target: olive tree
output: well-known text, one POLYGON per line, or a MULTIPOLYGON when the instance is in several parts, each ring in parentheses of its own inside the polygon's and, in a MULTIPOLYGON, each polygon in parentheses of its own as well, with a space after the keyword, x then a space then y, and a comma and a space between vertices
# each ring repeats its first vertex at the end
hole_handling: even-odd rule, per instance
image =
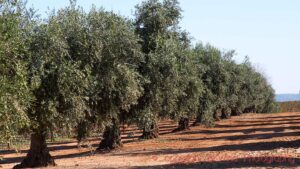
POLYGON ((245 83, 244 87, 247 92, 247 96, 245 97, 246 101, 247 101, 246 106, 243 111, 245 113, 252 112, 261 113, 276 112, 278 108, 275 102, 274 96, 274 91, 263 74, 263 73, 259 72, 253 67, 248 58, 246 58, 246 59, 242 65, 246 73, 245 75, 245 79, 246 83, 245 83))
POLYGON ((198 63, 202 63, 203 69, 201 70, 202 74, 201 78, 204 86, 203 93, 200 97, 200 104, 198 112, 198 116, 195 124, 200 122, 204 123, 209 126, 214 125, 214 118, 218 119, 221 114, 223 109, 227 107, 227 101, 225 97, 227 88, 226 87, 226 83, 228 80, 228 75, 225 69, 224 61, 222 57, 222 54, 220 50, 210 45, 205 46, 201 44, 197 44, 194 50, 196 57, 197 55, 198 63))
POLYGON ((138 38, 135 34, 131 22, 115 14, 101 10, 92 9, 88 14, 87 19, 89 31, 92 55, 90 55, 91 59, 90 67, 92 76, 91 98, 91 108, 94 114, 100 119, 108 122, 105 129, 102 140, 99 146, 100 149, 113 149, 118 147, 121 145, 120 130, 119 124, 126 116, 132 106, 137 104, 137 101, 143 92, 142 83, 142 78, 137 70, 140 63, 143 62, 143 55, 140 50, 140 46, 138 43, 138 38))
POLYGON ((165 118, 173 112, 176 108, 177 99, 178 95, 178 79, 179 77, 177 65, 176 51, 178 46, 175 44, 173 39, 166 39, 160 38, 159 44, 155 51, 148 54, 147 57, 147 63, 140 68, 143 69, 143 75, 147 80, 143 86, 144 88, 144 94, 138 101, 138 105, 133 107, 132 111, 136 111, 138 124, 143 130, 142 138, 145 139, 155 138, 158 137, 158 127, 157 123, 160 118, 165 118))
POLYGON ((195 118, 200 107, 200 98, 203 93, 203 83, 201 78, 202 74, 203 67, 201 63, 198 63, 197 59, 191 50, 188 49, 180 59, 179 58, 178 64, 180 68, 179 83, 179 92, 176 111, 175 109, 174 113, 171 117, 175 120, 178 120, 178 128, 175 129, 175 131, 180 131, 184 130, 189 129, 189 122, 191 118, 195 118))
POLYGON ((58 124, 63 126, 75 124, 77 119, 83 116, 83 113, 86 108, 86 99, 84 94, 87 87, 86 79, 84 73, 81 71, 79 63, 73 60, 68 50, 69 47, 63 34, 63 32, 57 19, 54 13, 49 16, 47 22, 38 23, 31 36, 29 43, 29 56, 30 56, 28 68, 30 76, 28 80, 29 85, 34 97, 34 99, 27 111, 27 115, 30 120, 31 138, 30 148, 24 160, 14 168, 38 167, 56 165, 48 150, 46 142, 47 132, 52 125, 58 124))
POLYGON ((27 45, 25 41, 26 35, 24 31, 26 26, 24 23, 26 19, 23 16, 24 12, 23 8, 23 4, 19 2, 15 3, 9 0, 0 1, 0 72, 0 142, 5 142, 9 145, 12 140, 18 133, 19 129, 23 128, 29 125, 29 120, 26 111, 31 99, 32 99, 29 88, 27 84, 27 79, 28 75, 26 65, 27 67, 27 45))
POLYGON ((165 0, 161 2, 157 0, 151 0, 140 3, 142 4, 136 6, 135 20, 136 32, 141 38, 142 51, 145 55, 145 62, 141 63, 139 67, 139 71, 146 80, 145 84, 143 85, 144 89, 144 93, 139 100, 138 104, 133 111, 138 112, 137 120, 139 125, 143 130, 142 138, 148 139, 158 137, 158 127, 157 123, 160 118, 166 117, 175 111, 178 98, 179 91, 178 87, 179 83, 178 55, 179 53, 177 47, 179 47, 178 42, 180 42, 181 34, 179 30, 178 24, 181 17, 181 10, 178 1, 174 0, 165 0))

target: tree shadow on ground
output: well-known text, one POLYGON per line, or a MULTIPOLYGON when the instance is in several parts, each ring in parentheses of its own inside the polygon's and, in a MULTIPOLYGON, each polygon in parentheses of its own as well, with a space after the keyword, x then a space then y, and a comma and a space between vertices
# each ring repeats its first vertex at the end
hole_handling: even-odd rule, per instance
MULTIPOLYGON (((75 142, 74 140, 72 141, 55 142, 51 142, 47 143, 49 150, 51 151, 64 150, 76 148, 79 146, 75 145, 64 145, 67 144, 71 144, 75 142)), ((26 153, 29 151, 27 150, 20 150, 16 151, 15 149, 11 149, 9 150, 0 150, 0 155, 4 155, 18 153, 26 153)), ((85 141, 95 141, 99 140, 100 142, 100 139, 98 138, 90 138, 85 141)), ((94 146, 96 145, 91 145, 94 146)))
MULTIPOLYGON (((298 118, 299 117, 300 119, 300 113, 299 113, 295 115, 280 116, 279 116, 268 117, 268 119, 273 119, 271 120, 275 119, 290 118, 298 118)), ((255 119, 267 119, 264 117, 258 117, 255 119)))
MULTIPOLYGON (((176 134, 179 135, 183 135, 200 134, 218 134, 233 133, 231 134, 238 133, 249 134, 255 132, 276 132, 276 133, 285 131, 286 130, 300 130, 300 126, 296 126, 280 127, 273 127, 263 128, 259 128, 259 125, 252 125, 251 126, 256 128, 244 129, 238 129, 240 130, 233 129, 232 130, 230 126, 228 126, 228 130, 223 130, 218 128, 219 126, 215 128, 211 129, 200 130, 194 131, 184 131, 176 134)), ((292 123, 288 123, 286 124, 290 124, 292 123)), ((299 124, 298 122, 297 124, 299 124)))
MULTIPOLYGON (((259 119, 255 118, 255 120, 249 120, 251 121, 243 120, 235 120, 235 122, 250 123, 250 124, 253 123, 264 122, 269 119, 259 119)), ((300 118, 293 118, 291 119, 272 119, 272 122, 283 122, 290 121, 288 122, 296 121, 300 121, 300 118)))
POLYGON ((148 155, 166 155, 175 154, 192 153, 199 152, 220 151, 261 151, 272 150, 280 148, 299 148, 300 146, 300 140, 295 140, 293 141, 282 141, 262 142, 252 143, 238 144, 234 144, 217 146, 213 147, 197 148, 174 149, 169 148, 151 151, 146 151, 146 152, 142 150, 140 151, 130 152, 126 152, 114 154, 116 156, 122 156, 127 155, 131 156, 148 155))
POLYGON ((143 168, 150 169, 183 169, 187 168, 192 169, 200 169, 198 168, 205 169, 218 169, 239 168, 260 167, 272 168, 277 167, 284 168, 288 167, 292 167, 294 168, 300 166, 300 159, 298 158, 286 157, 280 157, 265 156, 261 157, 252 157, 240 158, 231 160, 217 161, 212 160, 212 161, 199 162, 191 163, 180 163, 164 165, 152 166, 144 166, 130 167, 133 169, 145 169, 143 168))
MULTIPOLYGON (((210 137, 192 138, 178 138, 180 139, 179 140, 184 141, 192 141, 209 140, 228 140, 232 141, 241 140, 249 140, 253 139, 258 140, 262 139, 279 138, 285 137, 298 136, 300 135, 300 131, 296 132, 292 132, 282 133, 270 133, 254 134, 240 135, 226 136, 214 137, 210 137)), ((177 138, 173 140, 178 140, 177 138)), ((169 139, 167 140, 171 140, 173 139, 169 139)))
MULTIPOLYGON (((51 146, 52 145, 48 146, 48 148, 50 151, 54 151, 65 150, 78 148, 78 146, 76 145, 63 145, 57 144, 59 145, 51 146)), ((26 150, 19 150, 19 152, 17 152, 14 150, 2 150, 0 151, 1 155, 13 154, 16 153, 28 153, 28 149, 26 150)))
MULTIPOLYGON (((54 159, 63 159, 70 158, 83 157, 87 156, 92 155, 94 154, 89 151, 85 151, 85 152, 76 153, 68 154, 53 156, 54 159)), ((23 162, 22 161, 25 157, 26 156, 23 156, 19 157, 14 157, 6 158, 2 160, 0 160, 0 165, 3 164, 19 163, 23 162)))
MULTIPOLYGON (((86 152, 75 153, 63 155, 58 155, 54 156, 53 155, 54 159, 68 158, 72 158, 86 156, 91 154, 91 151, 84 151, 86 152)), ((26 157, 24 156, 21 156, 17 157, 11 157, 5 158, 1 160, 0 159, 0 164, 4 164, 19 163, 26 157)), ((50 151, 50 153, 54 151, 61 150, 73 149, 77 149, 79 147, 71 145, 73 146, 60 146, 48 147, 48 148, 50 151)), ((91 147, 96 147, 100 144, 92 144, 91 147)), ((27 154, 28 150, 24 151, 21 152, 27 154)))
POLYGON ((274 123, 270 122, 264 123, 258 123, 246 124, 242 124, 234 125, 236 124, 230 125, 218 124, 214 127, 219 128, 228 128, 243 127, 261 126, 267 126, 271 125, 269 126, 280 125, 286 125, 299 124, 300 122, 300 121, 298 122, 286 122, 274 123))

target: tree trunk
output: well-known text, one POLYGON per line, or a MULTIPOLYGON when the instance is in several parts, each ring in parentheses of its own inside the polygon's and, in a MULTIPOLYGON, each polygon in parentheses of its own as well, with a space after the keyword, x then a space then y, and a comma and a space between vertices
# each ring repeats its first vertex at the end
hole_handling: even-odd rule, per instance
POLYGON ((107 150, 116 149, 122 146, 121 137, 121 133, 118 121, 114 119, 112 120, 112 124, 111 126, 107 126, 105 130, 103 135, 103 139, 101 141, 99 145, 98 150, 107 150))
POLYGON ((88 123, 84 120, 83 120, 79 122, 77 128, 77 139, 78 143, 79 143, 84 140, 87 139, 88 135, 88 123))
POLYGON ((53 158, 52 158, 47 147, 46 140, 46 133, 37 132, 32 134, 31 135, 31 143, 29 151, 27 154, 27 156, 25 158, 21 163, 21 164, 15 166, 14 168, 32 168, 41 167, 54 166, 56 165, 53 158))
POLYGON ((195 122, 191 125, 193 126, 197 126, 201 124, 202 120, 202 115, 198 115, 196 118, 195 122))
POLYGON ((53 126, 51 126, 50 129, 50 136, 51 142, 54 142, 55 140, 53 129, 53 126))
POLYGON ((243 113, 239 110, 237 109, 235 109, 233 110, 232 111, 232 116, 239 116, 243 113))
POLYGON ((214 118, 216 121, 220 121, 221 120, 222 112, 219 108, 218 110, 216 110, 214 114, 214 118))
POLYGON ((141 137, 139 138, 144 139, 151 139, 158 138, 159 134, 159 129, 157 124, 155 123, 154 122, 151 126, 151 129, 149 131, 144 128, 143 131, 143 133, 141 137))
POLYGON ((174 130, 172 131, 174 132, 188 130, 189 128, 189 118, 183 117, 181 118, 180 119, 178 123, 178 128, 177 128, 174 130))
POLYGON ((221 118, 224 119, 229 119, 231 116, 231 110, 228 108, 224 108, 223 110, 222 108, 222 113, 221 118))
POLYGON ((245 108, 243 112, 244 113, 255 113, 255 106, 252 106, 245 108))

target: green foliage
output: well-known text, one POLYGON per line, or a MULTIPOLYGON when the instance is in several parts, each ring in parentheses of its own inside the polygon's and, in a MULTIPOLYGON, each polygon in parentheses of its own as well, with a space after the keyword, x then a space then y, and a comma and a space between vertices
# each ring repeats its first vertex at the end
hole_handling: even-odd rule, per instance
MULTIPOLYGON (((69 7, 51 13, 45 21, 34 18, 34 12, 24 9, 23 3, 6 0, 1 2, 0 11, 0 111, 0 140, 9 141, 24 128, 43 133, 54 128, 59 128, 63 130, 72 130, 83 122, 98 124, 102 129, 111 127, 115 120, 114 128, 118 129, 119 123, 126 121, 136 122, 144 131, 156 130, 156 123, 163 118, 170 118, 174 120, 197 117, 207 126, 214 126, 215 117, 226 118, 248 112, 264 113, 277 111, 278 107, 274 100, 274 92, 264 76, 253 67, 247 58, 240 65, 233 60, 234 51, 224 52, 210 45, 197 44, 195 48, 191 46, 189 34, 178 26, 181 16, 181 9, 177 0, 151 0, 143 2, 136 6, 135 20, 131 21, 114 13, 93 7, 89 12, 85 12, 72 1, 69 7)), ((81 137, 85 137, 88 130, 80 130, 81 137)))
POLYGON ((238 115, 244 112, 251 112, 264 113, 277 111, 277 107, 274 98, 274 92, 273 90, 261 73, 256 71, 247 59, 246 59, 244 63, 240 64, 235 63, 232 59, 234 55, 234 51, 222 52, 220 50, 209 45, 197 44, 194 50, 196 57, 203 66, 202 80, 204 84, 204 93, 200 97, 200 103, 199 116, 203 116, 201 119, 204 124, 213 125, 213 118, 228 118, 231 114, 238 115))
POLYGON ((33 130, 41 130, 45 132, 48 127, 59 125, 63 128, 67 128, 70 125, 74 125, 77 119, 84 116, 84 112, 87 108, 85 91, 88 87, 85 75, 80 66, 80 62, 71 59, 71 57, 69 50, 69 46, 65 38, 63 30, 58 19, 52 13, 46 23, 39 23, 34 29, 30 43, 30 48, 29 50, 31 55, 29 64, 30 76, 29 83, 35 98, 28 112, 28 115, 32 122, 32 126, 33 130))
POLYGON ((164 0, 162 3, 158 0, 150 0, 141 3, 141 4, 136 6, 135 18, 136 31, 138 35, 142 38, 142 49, 144 53, 153 52, 158 46, 157 42, 157 38, 162 35, 166 37, 177 32, 173 31, 178 28, 178 24, 181 17, 181 9, 177 0, 164 0))
POLYGON ((25 33, 22 29, 23 18, 22 17, 23 12, 21 3, 14 3, 10 1, 5 0, 0 2, 0 122, 0 141, 5 141, 10 142, 17 134, 20 129, 24 127, 28 126, 29 122, 26 113, 27 108, 31 99, 31 95, 27 83, 27 71, 26 64, 27 44, 25 44, 25 33))
POLYGON ((136 112, 140 126, 145 130, 150 130, 152 126, 156 123, 158 118, 172 117, 177 118, 181 112, 185 112, 183 104, 178 106, 179 99, 183 100, 186 94, 182 94, 183 88, 187 86, 186 82, 182 75, 187 73, 190 70, 185 70, 188 62, 186 58, 188 45, 189 41, 186 35, 180 31, 178 24, 181 17, 181 10, 177 1, 175 0, 166 0, 162 2, 151 0, 136 6, 135 20, 136 32, 141 38, 142 50, 145 55, 145 62, 141 63, 139 70, 142 75, 146 80, 146 82, 143 86, 144 90, 144 94, 139 100, 139 104, 132 110, 136 112), (179 111, 179 106, 181 110, 179 111))
POLYGON ((143 62, 143 56, 140 50, 140 46, 138 43, 138 39, 130 22, 125 19, 114 14, 99 10, 92 9, 87 17, 88 26, 90 31, 89 33, 91 38, 90 45, 94 54, 90 54, 89 56, 91 60, 90 65, 92 80, 91 78, 90 99, 92 106, 92 112, 102 120, 119 119, 127 114, 132 106, 137 104, 137 100, 143 92, 143 89, 141 85, 142 78, 137 71, 138 65, 139 63, 143 62))
POLYGON ((141 75, 137 72, 138 64, 143 62, 143 56, 138 43, 139 38, 135 35, 132 23, 126 19, 110 12, 107 12, 102 9, 99 10, 94 7, 87 13, 73 4, 71 6, 58 12, 57 18, 63 31, 64 36, 68 45, 68 50, 71 58, 79 63, 80 69, 85 76, 86 80, 85 84, 88 86, 85 92, 88 108, 84 110, 86 118, 94 118, 93 123, 97 122, 102 128, 110 124, 111 120, 125 117, 132 105, 137 104, 137 100, 143 92, 141 75))
POLYGON ((229 78, 228 72, 226 71, 225 62, 222 57, 222 53, 218 49, 211 46, 210 45, 204 46, 201 44, 199 44, 195 47, 194 52, 199 63, 203 65, 201 80, 203 81, 204 87, 204 92, 202 96, 200 96, 200 103, 201 107, 200 107, 198 112, 199 116, 203 116, 202 123, 213 124, 213 118, 214 114, 218 109, 222 109, 227 106, 228 102, 227 103, 226 95, 227 85, 229 78))

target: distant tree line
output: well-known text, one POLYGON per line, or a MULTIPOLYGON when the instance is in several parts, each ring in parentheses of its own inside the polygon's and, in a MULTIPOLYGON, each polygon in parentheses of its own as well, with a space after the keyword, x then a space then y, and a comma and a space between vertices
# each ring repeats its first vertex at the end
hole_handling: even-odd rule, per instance
POLYGON ((162 119, 171 119, 179 122, 177 131, 188 129, 190 119, 196 119, 194 125, 201 124, 208 126, 213 126, 215 121, 248 112, 265 113, 276 111, 278 106, 274 101, 274 91, 264 76, 253 67, 247 58, 243 63, 236 63, 233 59, 235 51, 223 51, 209 44, 205 45, 200 43, 192 46, 190 34, 179 27, 182 11, 177 0, 148 0, 136 6, 135 19, 128 19, 117 14, 93 7, 87 12, 76 5, 75 1, 71 1, 68 7, 51 12, 47 18, 42 19, 36 16, 34 10, 25 8, 23 1, 13 0, 0 0, 0 136, 0 140, 8 142, 21 133, 31 133, 30 149, 25 158, 16 168, 47 166, 56 165, 47 148, 46 139, 53 128, 78 132, 78 141, 85 138, 93 125, 103 132, 103 138, 99 145, 99 149, 115 149, 122 145, 120 123, 135 124, 143 130, 142 139, 151 139, 159 136, 158 121, 162 119))
POLYGON ((284 102, 279 102, 278 104, 280 108, 280 112, 299 112, 300 110, 300 101, 288 101, 284 102))

